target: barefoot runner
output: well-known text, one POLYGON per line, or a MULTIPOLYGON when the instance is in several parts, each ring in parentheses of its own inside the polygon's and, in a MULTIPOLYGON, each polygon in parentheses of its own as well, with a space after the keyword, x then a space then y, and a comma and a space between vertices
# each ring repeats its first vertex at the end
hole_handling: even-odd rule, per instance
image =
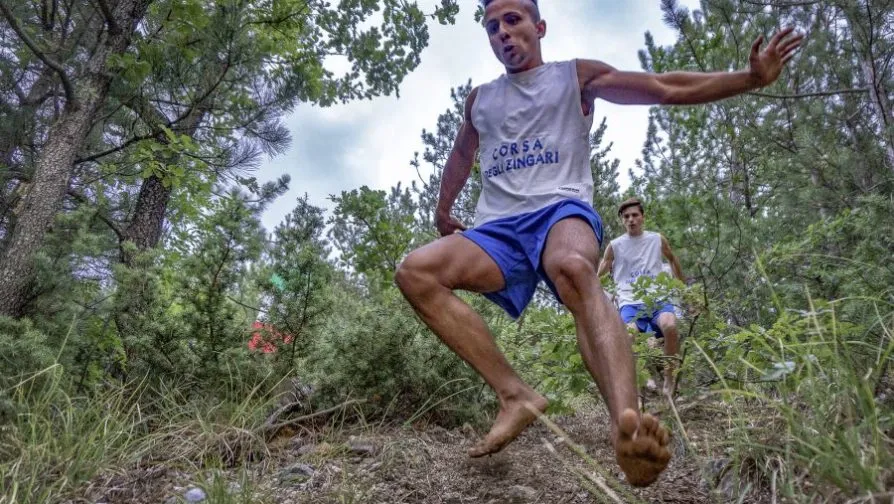
MULTIPOLYGON (((663 258, 667 260, 674 277, 685 283, 681 266, 668 241, 662 234, 644 230, 644 213, 642 203, 637 198, 630 198, 619 205, 618 214, 626 228, 626 233, 610 242, 606 249, 596 275, 600 277, 611 273, 616 286, 619 310, 623 322, 641 333, 652 331, 657 341, 663 342, 665 356, 676 357, 679 351, 679 341, 677 327, 677 308, 669 300, 663 302, 653 310, 649 310, 644 302, 634 296, 633 284, 641 276, 655 277, 664 270, 663 258)), ((664 381, 661 393, 669 397, 674 393, 674 362, 670 358, 664 366, 664 381)))
POLYGON ((444 170, 436 213, 436 226, 442 238, 411 252, 396 271, 396 284, 424 322, 447 345, 474 368, 495 391, 501 406, 489 434, 468 451, 473 458, 500 451, 537 417, 531 410, 544 411, 548 401, 518 377, 497 347, 482 318, 453 292, 457 289, 482 293, 513 317, 518 317, 528 304, 541 279, 574 316, 580 351, 606 402, 612 421, 612 439, 618 463, 631 484, 643 486, 654 482, 669 462, 668 435, 653 416, 638 413, 632 349, 624 327, 602 290, 596 272, 602 238, 601 217, 592 209, 593 187, 588 139, 597 98, 620 104, 698 104, 726 98, 773 83, 803 38, 787 29, 774 36, 762 51, 760 38, 752 45, 749 70, 711 73, 672 72, 660 74, 620 71, 596 59, 544 63, 540 43, 547 30, 535 0, 485 0, 483 24, 493 51, 507 73, 472 90, 465 104, 464 119, 444 170), (473 229, 468 229, 449 213, 475 162, 478 150, 483 184, 473 229))

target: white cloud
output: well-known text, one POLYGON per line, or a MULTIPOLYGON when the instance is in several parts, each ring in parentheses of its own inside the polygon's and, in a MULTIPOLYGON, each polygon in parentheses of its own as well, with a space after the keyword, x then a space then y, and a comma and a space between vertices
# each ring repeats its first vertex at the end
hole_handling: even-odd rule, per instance
MULTIPOLYGON (((308 193, 312 203, 329 208, 328 196, 365 185, 384 190, 400 181, 406 183, 417 177, 409 163, 414 152, 423 150, 420 138, 422 129, 433 129, 439 114, 451 106, 449 90, 471 79, 474 85, 494 79, 504 70, 492 53, 482 28, 472 18, 472 0, 463 0, 464 4, 455 25, 430 27, 430 40, 418 68, 405 79, 400 88, 400 98, 385 97, 326 108, 301 106, 286 120, 294 138, 289 152, 263 164, 257 176, 266 182, 288 172, 292 179, 290 192, 273 204, 264 217, 264 225, 271 230, 293 207, 297 196, 308 193)), ((638 50, 644 47, 644 32, 650 31, 658 44, 671 44, 675 39, 674 33, 662 23, 659 0, 542 0, 540 13, 547 22, 547 34, 542 44, 545 61, 579 58, 599 59, 620 69, 639 70, 638 50)), ((621 160, 622 179, 640 155, 646 131, 648 108, 612 105, 599 101, 595 108, 596 124, 603 115, 608 121, 607 139, 614 143, 612 154, 621 160)), ((424 10, 431 11, 438 0, 420 0, 424 10)), ((697 0, 681 0, 680 5, 697 8, 697 0)))

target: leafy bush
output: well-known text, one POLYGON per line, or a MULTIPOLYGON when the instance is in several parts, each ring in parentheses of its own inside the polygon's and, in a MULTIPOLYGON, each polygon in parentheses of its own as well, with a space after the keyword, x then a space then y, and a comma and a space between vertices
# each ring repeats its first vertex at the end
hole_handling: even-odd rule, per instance
POLYGON ((578 349, 577 340, 573 318, 566 311, 555 308, 530 306, 519 324, 506 328, 500 336, 500 342, 507 352, 507 357, 522 377, 526 381, 549 400, 549 411, 555 413, 565 413, 573 411, 571 403, 575 397, 588 391, 592 380, 585 367, 578 349))
POLYGON ((0 390, 4 390, 14 385, 22 379, 48 367, 54 362, 55 355, 44 334, 36 330, 30 320, 26 319, 14 320, 4 317, 0 317, 0 390))
POLYGON ((389 289, 372 299, 364 300, 348 291, 342 291, 337 298, 339 316, 331 318, 313 345, 305 365, 318 387, 318 396, 324 404, 334 404, 349 398, 367 399, 370 413, 379 414, 390 412, 416 416, 429 413, 437 420, 449 424, 473 419, 484 405, 490 405, 491 395, 476 373, 425 327, 396 289, 389 289))
POLYGON ((861 197, 858 206, 844 210, 836 216, 819 221, 807 227, 803 233, 776 245, 765 253, 759 263, 764 270, 755 272, 756 284, 766 286, 762 291, 766 296, 774 296, 786 306, 807 306, 809 294, 816 298, 828 300, 842 300, 837 310, 840 319, 857 322, 876 319, 872 303, 863 300, 876 298, 886 303, 894 303, 894 264, 891 260, 894 249, 894 199, 880 195, 861 197), (763 281, 768 277, 774 281, 763 281))
POLYGON ((17 386, 29 389, 43 381, 40 372, 53 364, 55 356, 44 334, 36 330, 28 319, 13 320, 6 317, 0 317, 0 430, 20 413, 19 406, 13 396, 13 391, 17 386))

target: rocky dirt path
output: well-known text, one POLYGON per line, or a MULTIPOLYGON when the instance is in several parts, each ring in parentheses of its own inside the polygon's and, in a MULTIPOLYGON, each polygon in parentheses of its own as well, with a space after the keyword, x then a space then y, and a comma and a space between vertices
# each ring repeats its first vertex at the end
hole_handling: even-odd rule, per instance
MULTIPOLYGON (((354 502, 361 503, 502 504, 615 502, 586 489, 587 482, 575 470, 594 475, 595 470, 562 445, 561 438, 538 422, 501 453, 481 459, 469 459, 464 452, 481 434, 470 429, 448 430, 434 426, 419 428, 368 429, 364 432, 343 431, 339 437, 318 441, 311 436, 290 438, 275 453, 278 469, 262 487, 278 503, 296 502, 328 504, 354 502)), ((701 468, 691 460, 676 455, 668 469, 657 483, 645 489, 625 488, 643 502, 687 503, 712 502, 701 468)), ((598 407, 572 416, 556 419, 556 423, 603 468, 618 478, 622 477, 609 446, 607 417, 598 407)))
MULTIPOLYGON (((593 467, 567 447, 562 438, 538 421, 502 452, 482 459, 470 459, 465 452, 483 433, 468 427, 450 430, 435 425, 393 426, 380 425, 340 425, 332 419, 325 426, 290 432, 269 442, 261 459, 223 472, 165 465, 146 466, 138 470, 123 470, 94 488, 89 497, 67 502, 98 504, 136 503, 173 504, 182 502, 267 504, 272 503, 347 504, 579 504, 599 502, 712 503, 739 502, 725 461, 686 456, 681 436, 675 436, 671 443, 675 456, 657 483, 643 490, 624 485, 609 444, 607 414, 599 403, 584 407, 573 415, 552 419, 600 467, 593 467), (610 498, 593 483, 593 476, 602 473, 623 490, 617 499, 610 498), (719 484, 728 497, 710 491, 719 484)), ((723 435, 723 422, 708 412, 707 402, 698 399, 678 404, 692 445, 723 435)), ((770 498, 752 493, 744 502, 771 502, 770 498)))

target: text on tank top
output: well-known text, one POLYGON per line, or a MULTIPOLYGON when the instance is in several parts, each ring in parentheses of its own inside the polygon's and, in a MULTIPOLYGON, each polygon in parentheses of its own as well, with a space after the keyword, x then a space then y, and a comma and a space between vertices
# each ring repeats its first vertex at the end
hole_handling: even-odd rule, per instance
POLYGON ((638 277, 645 276, 655 279, 663 270, 661 239, 660 233, 645 231, 635 238, 625 234, 611 241, 613 256, 612 273, 618 292, 617 296, 619 306, 640 304, 644 302, 634 296, 632 285, 638 277))
POLYGON ((480 225, 491 220, 531 212, 572 197, 592 205, 593 181, 590 165, 589 133, 593 123, 593 113, 583 116, 576 61, 545 63, 532 70, 515 74, 505 74, 492 82, 479 86, 472 108, 472 123, 479 135, 479 153, 482 187, 476 210, 475 225, 480 225))

